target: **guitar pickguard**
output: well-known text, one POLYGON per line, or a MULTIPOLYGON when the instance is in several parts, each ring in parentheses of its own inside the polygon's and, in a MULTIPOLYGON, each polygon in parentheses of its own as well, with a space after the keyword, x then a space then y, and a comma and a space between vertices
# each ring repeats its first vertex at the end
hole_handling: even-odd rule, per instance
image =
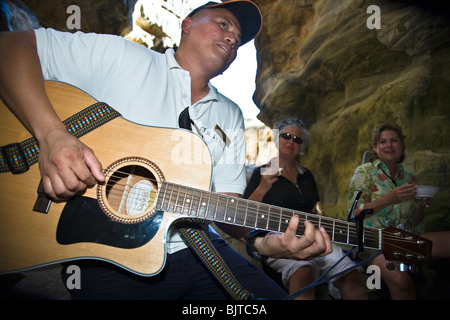
POLYGON ((164 213, 160 211, 156 212, 146 220, 136 223, 121 223, 113 220, 107 216, 101 209, 96 199, 84 197, 77 197, 67 202, 61 214, 56 233, 57 242, 64 245, 85 242, 95 243, 127 249, 137 248, 151 241, 159 229, 163 218, 164 213))

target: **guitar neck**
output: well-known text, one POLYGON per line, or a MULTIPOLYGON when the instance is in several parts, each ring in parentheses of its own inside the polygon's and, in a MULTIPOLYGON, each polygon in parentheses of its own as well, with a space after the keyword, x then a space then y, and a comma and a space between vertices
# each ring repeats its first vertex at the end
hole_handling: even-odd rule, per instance
MULTIPOLYGON (((179 214, 187 217, 223 223, 269 231, 283 233, 287 228, 292 215, 298 215, 300 219, 297 235, 302 236, 305 230, 303 221, 307 220, 313 223, 317 228, 324 227, 329 234, 332 242, 353 246, 357 246, 359 242, 355 224, 318 215, 275 206, 253 201, 179 185, 165 181, 161 184, 155 209, 179 214)), ((364 227, 364 235, 363 242, 365 247, 380 250, 382 242, 382 233, 380 229, 364 227)))

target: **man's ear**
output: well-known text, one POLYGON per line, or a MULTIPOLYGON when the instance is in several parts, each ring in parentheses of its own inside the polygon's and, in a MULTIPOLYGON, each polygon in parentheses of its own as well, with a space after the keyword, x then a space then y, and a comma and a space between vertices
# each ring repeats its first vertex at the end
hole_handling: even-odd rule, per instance
POLYGON ((183 33, 189 33, 190 30, 192 25, 193 19, 191 17, 187 17, 182 21, 181 28, 183 33))

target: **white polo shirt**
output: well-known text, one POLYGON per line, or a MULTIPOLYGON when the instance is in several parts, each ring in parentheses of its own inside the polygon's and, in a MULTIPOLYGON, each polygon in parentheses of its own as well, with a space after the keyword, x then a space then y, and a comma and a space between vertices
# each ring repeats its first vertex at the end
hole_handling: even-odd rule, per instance
MULTIPOLYGON (((50 29, 35 29, 38 51, 45 80, 55 80, 68 83, 86 92, 97 100, 105 102, 122 114, 125 119, 139 124, 162 127, 178 128, 178 114, 188 106, 192 120, 196 123, 193 132, 203 137, 211 153, 213 164, 212 191, 243 194, 246 185, 245 172, 245 161, 246 147, 243 115, 239 107, 229 99, 219 93, 215 87, 209 84, 210 93, 200 101, 191 106, 190 75, 178 65, 172 49, 168 49, 164 55, 129 41, 122 37, 110 35, 87 34, 80 32, 73 34, 60 32, 50 29), (214 133, 217 125, 230 140, 228 145, 214 133)), ((184 247, 179 237, 169 239, 169 253, 184 247)))

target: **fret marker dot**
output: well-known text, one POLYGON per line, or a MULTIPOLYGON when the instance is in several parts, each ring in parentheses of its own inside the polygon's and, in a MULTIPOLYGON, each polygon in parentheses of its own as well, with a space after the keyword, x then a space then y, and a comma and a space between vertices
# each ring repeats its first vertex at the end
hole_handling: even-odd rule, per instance
POLYGON ((235 200, 233 199, 231 199, 232 204, 235 200))
POLYGON ((187 200, 185 201, 189 203, 190 201, 190 199, 185 199, 187 200))
POLYGON ((265 218, 265 215, 261 215, 262 218, 265 218))
POLYGON ((202 206, 205 206, 207 204, 204 202, 203 201, 202 206))
POLYGON ((227 220, 230 221, 231 221, 231 217, 228 217, 227 220))

